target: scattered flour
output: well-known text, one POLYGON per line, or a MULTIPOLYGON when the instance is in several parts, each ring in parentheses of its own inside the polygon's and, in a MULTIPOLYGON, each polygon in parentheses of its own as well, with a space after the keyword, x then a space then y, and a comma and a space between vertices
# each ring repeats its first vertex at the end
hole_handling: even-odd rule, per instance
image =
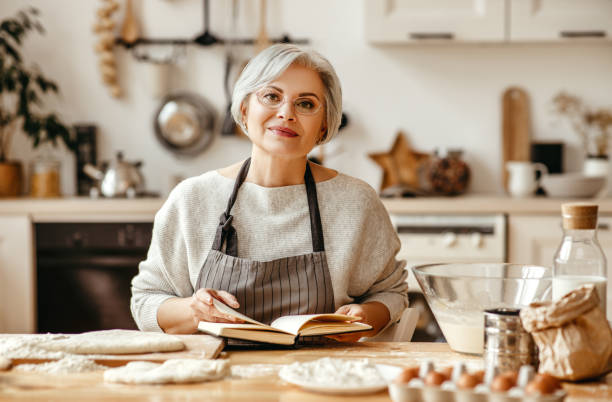
POLYGON ((56 361, 39 364, 23 364, 15 366, 14 370, 19 371, 55 374, 80 373, 107 369, 107 366, 99 365, 94 362, 94 361, 79 355, 69 355, 56 361))
POLYGON ((4 370, 8 369, 11 365, 11 360, 6 358, 2 356, 0 356, 0 370, 4 370))
POLYGON ((240 379, 253 378, 265 376, 275 375, 286 365, 278 364, 248 364, 246 365, 233 365, 231 368, 231 377, 234 379, 240 379))
POLYGON ((279 376, 283 379, 289 382, 314 384, 322 386, 349 388, 369 386, 374 386, 385 383, 375 366, 368 359, 354 360, 334 359, 326 357, 318 360, 303 363, 297 362, 282 368, 279 372, 279 376))
POLYGON ((191 383, 221 379, 229 373, 229 365, 227 360, 193 359, 169 359, 162 364, 138 361, 129 363, 125 366, 106 370, 104 373, 104 381, 112 383, 139 384, 191 383))
POLYGON ((44 344, 54 340, 66 339, 67 335, 57 334, 37 334, 35 335, 29 335, 9 336, 0 338, 0 355, 10 359, 58 359, 63 358, 66 354, 61 351, 49 351, 43 347, 44 344))

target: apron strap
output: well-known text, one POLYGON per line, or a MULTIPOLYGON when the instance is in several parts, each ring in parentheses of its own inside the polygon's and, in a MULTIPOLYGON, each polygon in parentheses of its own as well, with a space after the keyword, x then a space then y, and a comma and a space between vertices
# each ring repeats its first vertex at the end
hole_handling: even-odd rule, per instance
POLYGON ((225 211, 221 215, 219 219, 220 221, 218 226, 213 244, 213 249, 220 251, 224 242, 226 242, 226 254, 233 256, 238 256, 238 245, 237 234, 232 224, 233 217, 230 213, 233 206, 237 198, 238 191, 241 185, 247 176, 250 165, 251 159, 250 157, 245 160, 242 166, 235 181, 233 190, 231 194, 225 211))
POLYGON ((324 241, 321 221, 317 195, 316 184, 312 175, 309 162, 307 160, 306 167, 305 176, 304 176, 307 194, 309 208, 311 228, 311 233, 313 248, 313 252, 324 251, 324 241))
MULTIPOLYGON (((224 241, 226 245, 225 253, 228 255, 238 257, 238 243, 236 231, 232 224, 233 217, 230 213, 233 206, 237 198, 238 190, 246 178, 250 166, 251 158, 249 157, 243 164, 235 181, 233 190, 228 202, 226 210, 221 214, 212 249, 221 251, 224 241)), ((324 241, 317 196, 316 185, 308 161, 304 177, 310 214, 311 233, 313 248, 313 252, 324 251, 324 241)))

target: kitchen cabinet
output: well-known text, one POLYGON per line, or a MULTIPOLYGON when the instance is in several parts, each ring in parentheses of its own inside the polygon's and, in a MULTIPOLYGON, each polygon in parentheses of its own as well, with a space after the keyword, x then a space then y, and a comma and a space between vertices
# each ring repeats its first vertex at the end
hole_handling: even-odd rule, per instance
MULTIPOLYGON (((552 267, 553 263, 553 258, 560 243, 563 235, 560 216, 554 216, 536 215, 532 216, 510 215, 508 225, 509 232, 508 239, 509 263, 516 263, 538 265, 552 267)), ((612 215, 600 215, 598 221, 598 240, 608 260, 608 273, 607 304, 608 319, 612 318, 612 299, 611 270, 610 261, 612 261, 612 215)))
POLYGON ((505 40, 505 9, 505 0, 365 0, 365 28, 367 41, 374 43, 421 43, 462 41, 497 42, 505 40))
POLYGON ((34 243, 32 225, 29 215, 0 215, 0 333, 30 333, 35 331, 35 302, 34 243))
POLYGON ((608 40, 612 37, 612 2, 608 0, 510 0, 510 6, 509 27, 510 41, 573 41, 581 39, 608 40))
POLYGON ((513 42, 568 42, 580 40, 609 41, 612 36, 612 2, 607 0, 430 0, 365 0, 365 37, 370 43, 393 44, 476 42, 490 43, 513 42))

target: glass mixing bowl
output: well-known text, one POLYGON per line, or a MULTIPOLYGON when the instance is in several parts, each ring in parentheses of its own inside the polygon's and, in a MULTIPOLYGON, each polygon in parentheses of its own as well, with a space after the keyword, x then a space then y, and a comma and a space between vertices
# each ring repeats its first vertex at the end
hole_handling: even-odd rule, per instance
POLYGON ((477 354, 483 354, 484 332, 484 309, 507 308, 519 309, 528 305, 532 302, 550 300, 552 293, 552 270, 546 267, 525 265, 496 263, 471 263, 467 264, 433 264, 414 266, 412 270, 437 321, 451 349, 458 352, 477 354))

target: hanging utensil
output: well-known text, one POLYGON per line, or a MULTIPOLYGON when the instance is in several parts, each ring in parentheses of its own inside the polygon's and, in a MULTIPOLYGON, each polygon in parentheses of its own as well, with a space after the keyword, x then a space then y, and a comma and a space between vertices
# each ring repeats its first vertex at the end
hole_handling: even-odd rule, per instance
POLYGON ((219 42, 219 39, 209 32, 209 20, 210 16, 209 9, 209 0, 203 0, 203 17, 204 29, 203 33, 198 36, 193 40, 200 45, 208 46, 219 42))
POLYGON ((123 24, 121 31, 121 37, 123 41, 129 44, 135 43, 139 36, 139 29, 138 24, 132 10, 132 4, 131 0, 126 0, 125 18, 123 24))
POLYGON ((259 18, 260 16, 259 26, 260 26, 258 35, 256 39, 255 49, 256 53, 258 53, 270 46, 271 43, 268 36, 266 27, 267 23, 267 0, 260 0, 260 9, 259 18))
POLYGON ((236 125, 231 112, 232 88, 230 88, 230 74, 235 58, 233 52, 233 40, 237 29, 238 7, 237 0, 232 0, 231 9, 231 14, 230 33, 228 37, 228 41, 226 43, 226 54, 224 76, 224 87, 227 105, 226 110, 225 117, 222 125, 221 132, 222 135, 236 135, 236 125))

